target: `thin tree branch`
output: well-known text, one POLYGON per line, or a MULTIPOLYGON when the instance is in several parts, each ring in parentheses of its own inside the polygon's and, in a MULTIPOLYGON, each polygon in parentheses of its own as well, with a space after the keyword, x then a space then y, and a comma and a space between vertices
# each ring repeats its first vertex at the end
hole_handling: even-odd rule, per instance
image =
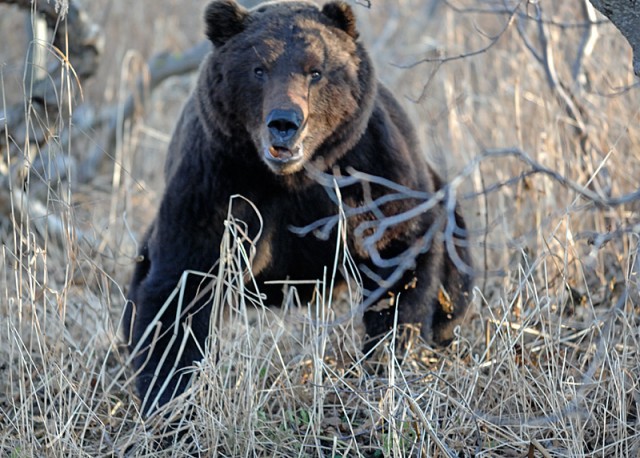
POLYGON ((579 45, 576 58, 572 68, 572 80, 577 81, 581 71, 584 58, 590 56, 592 52, 599 35, 596 25, 597 18, 596 13, 594 8, 588 0, 582 0, 582 12, 587 25, 579 45))
POLYGON ((108 114, 98 119, 91 127, 95 129, 102 123, 107 123, 107 130, 105 143, 96 145, 87 158, 80 164, 78 172, 78 182, 83 183, 88 181, 94 176, 96 170, 105 156, 113 150, 118 129, 136 113, 136 109, 143 111, 152 91, 164 81, 170 77, 190 73, 197 70, 205 56, 212 49, 211 42, 204 40, 182 53, 161 52, 150 59, 147 65, 147 73, 137 79, 135 93, 129 95, 123 107, 114 107, 110 109, 108 114))

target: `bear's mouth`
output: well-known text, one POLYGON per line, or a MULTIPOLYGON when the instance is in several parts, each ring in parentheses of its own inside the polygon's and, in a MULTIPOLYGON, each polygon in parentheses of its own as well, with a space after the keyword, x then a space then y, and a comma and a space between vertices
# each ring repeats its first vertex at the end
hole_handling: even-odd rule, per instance
POLYGON ((271 158, 279 161, 287 162, 293 159, 295 155, 290 149, 285 147, 279 146, 273 146, 273 145, 268 148, 269 156, 270 154, 271 158))
POLYGON ((303 158, 303 148, 301 144, 297 145, 292 148, 286 146, 272 144, 264 148, 264 159, 268 166, 275 172, 279 174, 285 174, 292 173, 298 170, 303 158))

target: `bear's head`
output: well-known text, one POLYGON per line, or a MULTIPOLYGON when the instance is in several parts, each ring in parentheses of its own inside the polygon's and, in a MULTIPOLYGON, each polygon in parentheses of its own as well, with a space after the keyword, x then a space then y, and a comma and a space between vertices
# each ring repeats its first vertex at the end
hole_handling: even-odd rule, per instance
POLYGON ((276 175, 290 175, 300 171, 311 160, 322 169, 328 168, 342 155, 354 146, 366 128, 376 94, 375 78, 369 57, 357 38, 354 13, 347 4, 337 1, 329 3, 320 8, 306 1, 280 1, 264 3, 251 10, 245 9, 232 0, 218 0, 209 4, 205 12, 206 34, 216 47, 204 65, 198 97, 205 123, 211 123, 228 136, 250 138, 260 158, 276 175))

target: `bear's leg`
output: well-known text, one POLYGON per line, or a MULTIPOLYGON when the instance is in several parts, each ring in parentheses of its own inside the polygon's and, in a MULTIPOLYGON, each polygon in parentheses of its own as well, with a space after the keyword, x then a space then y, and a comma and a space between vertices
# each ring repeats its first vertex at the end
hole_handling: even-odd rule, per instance
POLYGON ((431 326, 432 330, 431 336, 432 342, 440 346, 446 346, 450 344, 454 337, 454 329, 463 319, 470 299, 469 292, 471 285, 471 281, 469 276, 461 272, 455 267, 454 262, 447 256, 445 262, 447 265, 445 269, 446 274, 443 278, 442 286, 434 303, 435 315, 434 313, 431 326))
POLYGON ((369 310, 365 311, 363 318, 366 334, 363 350, 364 354, 369 354, 378 343, 393 327, 395 310, 395 306, 390 306, 380 310, 369 310))
MULTIPOLYGON (((383 298, 366 311, 363 318, 368 338, 364 348, 365 353, 372 349, 383 336, 393 328, 397 308, 397 325, 419 325, 421 335, 427 343, 446 347, 453 339, 453 331, 463 318, 467 308, 472 280, 471 276, 460 269, 456 262, 463 264, 470 268, 470 255, 467 248, 460 245, 455 247, 459 260, 455 261, 449 256, 444 243, 417 257, 415 269, 404 274, 401 280, 388 290, 383 298)), ((365 284, 365 289, 376 288, 380 285, 365 284)), ((464 230, 462 218, 457 224, 464 230)), ((390 272, 385 272, 384 278, 389 278, 390 272)))
POLYGON ((134 314, 134 304, 137 303, 137 294, 142 282, 146 277, 150 269, 150 262, 147 242, 148 238, 148 233, 145 237, 138 256, 139 261, 136 263, 129 290, 127 301, 124 308, 122 329, 126 343, 129 347, 129 351, 131 351, 132 331, 131 327, 134 314))
MULTIPOLYGON (((400 281, 396 283, 394 287, 385 292, 384 296, 364 313, 363 319, 367 336, 364 348, 365 355, 373 348, 386 333, 393 329, 397 314, 397 325, 417 325, 422 332, 425 328, 430 330, 435 311, 432 299, 435 295, 436 287, 434 280, 433 265, 426 261, 427 256, 421 255, 416 270, 405 273, 400 281)), ((377 283, 365 282, 365 290, 373 291, 380 287, 377 283)), ((392 271, 387 271, 384 278, 388 278, 392 271)), ((399 346, 403 345, 403 341, 398 341, 399 346)))
POLYGON ((142 400, 142 410, 145 416, 186 390, 191 377, 190 369, 194 362, 201 360, 209 328, 210 304, 204 299, 195 300, 201 281, 195 279, 187 281, 182 302, 174 297, 162 313, 165 303, 175 289, 178 281, 158 281, 152 277, 148 277, 141 284, 137 295, 138 303, 143 305, 134 311, 131 348, 135 350, 134 359, 134 367, 136 371, 136 385, 138 393, 142 400))
POLYGON ((455 326, 461 322, 468 307, 473 280, 472 276, 469 272, 472 268, 471 256, 467 244, 467 240, 461 238, 466 236, 466 231, 464 221, 456 211, 456 222, 460 233, 460 238, 453 238, 454 247, 450 245, 449 249, 454 249, 457 259, 453 260, 446 247, 444 254, 441 286, 435 301, 435 312, 432 325, 432 338, 434 343, 444 346, 448 345, 453 339, 455 326))

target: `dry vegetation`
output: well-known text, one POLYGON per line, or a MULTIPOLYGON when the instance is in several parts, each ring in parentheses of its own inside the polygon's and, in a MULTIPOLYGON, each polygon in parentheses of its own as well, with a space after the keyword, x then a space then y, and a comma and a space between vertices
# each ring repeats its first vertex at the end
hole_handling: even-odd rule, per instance
MULTIPOLYGON (((193 390, 173 404, 170 416, 141 420, 118 327, 138 239, 152 217, 162 187, 161 170, 169 133, 192 83, 192 75, 169 79, 122 129, 97 174, 86 184, 59 179, 46 182, 33 169, 27 180, 4 180, 0 194, 0 451, 3 456, 183 456, 363 456, 367 457, 572 456, 640 456, 640 296, 639 261, 640 90, 632 74, 630 49, 613 26, 603 21, 594 26, 593 49, 580 47, 586 31, 582 1, 522 3, 514 15, 512 2, 471 1, 374 0, 371 9, 356 5, 363 36, 377 62, 381 79, 394 89, 417 122, 426 152, 454 187, 471 227, 478 276, 472 308, 455 346, 438 352, 418 342, 397 360, 387 339, 380 351, 381 372, 361 360, 358 324, 327 293, 331 270, 311 307, 262 310, 258 299, 247 294, 240 280, 247 263, 234 245, 233 225, 229 226, 228 251, 214 286, 224 325, 214 327, 209 345, 219 351, 218 359, 202 361, 193 390), (184 434, 159 440, 168 425, 184 434)), ((200 40, 202 2, 167 0, 134 3, 100 0, 86 5, 105 31, 106 46, 98 76, 84 83, 84 101, 73 101, 75 111, 121 104, 151 54, 168 48, 179 52, 200 40)), ((1 109, 29 98, 23 83, 23 13, 0 4, 1 109)), ((81 161, 87 150, 105 139, 102 130, 76 128, 68 149, 58 148, 60 157, 70 154, 81 161)), ((17 143, 10 151, 2 150, 2 173, 5 178, 19 155, 37 146, 17 143)))

